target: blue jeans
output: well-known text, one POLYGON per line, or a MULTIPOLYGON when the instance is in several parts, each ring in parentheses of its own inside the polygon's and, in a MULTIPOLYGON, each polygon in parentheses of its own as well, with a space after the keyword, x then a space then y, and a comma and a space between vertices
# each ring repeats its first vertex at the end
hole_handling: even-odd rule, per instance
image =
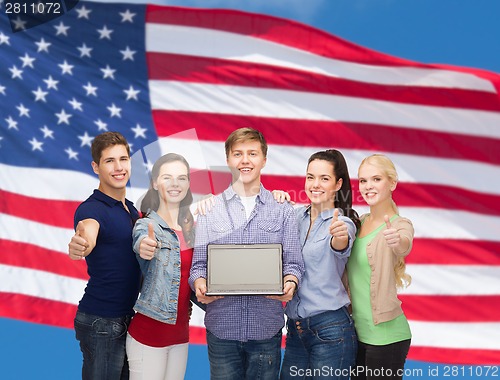
POLYGON ((345 307, 335 311, 328 311, 309 318, 294 320, 288 319, 286 345, 280 379, 284 380, 293 379, 349 379, 350 371, 355 362, 357 347, 357 337, 355 332, 354 323, 345 307))
POLYGON ((207 330, 207 335, 208 351, 210 366, 210 380, 274 380, 278 379, 281 360, 281 344, 282 334, 281 329, 276 335, 270 339, 264 340, 252 340, 245 342, 219 339, 207 330))
POLYGON ((76 338, 80 344, 80 348, 83 354, 82 380, 124 380, 129 379, 129 375, 128 362, 126 356, 126 335, 128 326, 131 318, 128 316, 117 318, 105 318, 87 314, 77 311, 74 323, 76 338))

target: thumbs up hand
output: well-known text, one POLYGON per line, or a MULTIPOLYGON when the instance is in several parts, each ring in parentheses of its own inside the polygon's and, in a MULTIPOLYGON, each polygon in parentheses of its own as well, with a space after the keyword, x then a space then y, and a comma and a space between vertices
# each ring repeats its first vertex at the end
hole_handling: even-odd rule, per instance
POLYGON ((392 226, 388 215, 384 215, 384 220, 386 225, 386 229, 383 231, 384 237, 389 247, 394 248, 398 247, 399 246, 401 241, 401 237, 398 231, 394 228, 392 226))
POLYGON ((339 210, 335 208, 333 215, 331 223, 329 229, 330 234, 332 235, 331 244, 332 248, 336 250, 342 250, 347 247, 349 235, 348 234, 348 230, 347 226, 343 220, 339 220, 339 210))
POLYGON ((140 257, 146 260, 151 260, 154 256, 155 251, 158 244, 155 237, 153 224, 149 222, 148 227, 148 235, 141 240, 139 247, 139 253, 140 257))
POLYGON ((69 242, 68 247, 69 257, 73 260, 79 260, 86 256, 85 253, 89 246, 89 244, 86 238, 85 224, 80 220, 75 231, 75 235, 71 239, 70 244, 69 242))

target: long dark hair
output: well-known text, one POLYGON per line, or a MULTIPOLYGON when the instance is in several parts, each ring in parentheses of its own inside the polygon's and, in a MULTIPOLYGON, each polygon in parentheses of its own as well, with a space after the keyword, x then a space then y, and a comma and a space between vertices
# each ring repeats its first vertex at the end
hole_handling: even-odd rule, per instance
MULTIPOLYGON (((181 155, 173 153, 168 153, 159 158, 155 163, 152 169, 150 180, 150 186, 141 203, 140 209, 143 215, 146 216, 152 211, 157 211, 160 204, 160 197, 158 191, 154 189, 153 182, 158 178, 161 167, 166 163, 175 162, 181 162, 186 166, 189 180, 190 178, 190 166, 186 159, 181 155)), ((180 203, 178 222, 182 229, 183 235, 186 242, 189 247, 194 247, 194 218, 189 208, 193 201, 191 189, 188 189, 185 198, 180 203)))
POLYGON ((328 149, 330 150, 320 151, 311 155, 308 161, 308 165, 315 160, 323 160, 329 162, 333 165, 333 169, 334 175, 337 180, 342 179, 342 186, 336 193, 334 201, 334 207, 342 210, 344 215, 350 218, 353 222, 358 230, 361 225, 359 217, 356 211, 352 207, 352 192, 350 179, 346 162, 344 157, 340 151, 333 149, 328 149))

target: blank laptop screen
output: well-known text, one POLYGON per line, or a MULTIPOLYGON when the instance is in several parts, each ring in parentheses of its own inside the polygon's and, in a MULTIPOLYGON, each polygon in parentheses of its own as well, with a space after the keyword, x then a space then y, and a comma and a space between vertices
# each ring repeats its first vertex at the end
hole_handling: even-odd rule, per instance
POLYGON ((283 276, 282 271, 282 248, 281 244, 257 244, 253 245, 208 245, 207 280, 208 295, 249 295, 256 294, 260 295, 269 294, 283 294, 282 290, 283 286, 282 281, 283 276))

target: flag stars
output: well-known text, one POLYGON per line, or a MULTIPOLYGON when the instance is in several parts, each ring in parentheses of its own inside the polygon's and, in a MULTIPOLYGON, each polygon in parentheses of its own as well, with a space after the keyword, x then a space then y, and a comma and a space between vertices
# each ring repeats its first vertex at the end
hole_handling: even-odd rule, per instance
POLYGON ((6 121, 8 125, 8 129, 12 129, 19 130, 17 124, 18 126, 18 122, 14 120, 10 115, 5 121, 6 121))
POLYGON ((126 60, 129 59, 132 61, 134 61, 134 53, 135 55, 137 51, 130 50, 129 46, 127 46, 125 50, 120 50, 120 52, 123 56, 122 60, 126 60))
POLYGON ((97 90, 98 88, 94 86, 89 82, 88 81, 87 85, 83 86, 83 87, 86 91, 86 95, 88 96, 92 95, 97 97, 97 90))
POLYGON ((29 118, 30 117, 29 112, 31 111, 27 108, 21 103, 19 106, 16 106, 19 112, 19 116, 22 117, 24 116, 29 118))
POLYGON ((80 47, 77 47, 77 48, 80 52, 80 58, 87 57, 91 58, 91 52, 93 49, 94 48, 87 47, 85 43, 82 43, 84 44, 80 47))
POLYGON ((69 120, 72 116, 71 114, 67 114, 63 108, 60 113, 55 113, 55 115, 58 119, 57 125, 58 123, 58 125, 63 123, 69 125, 69 120))
POLYGON ((67 147, 69 148, 65 149, 65 153, 67 153, 69 159, 73 159, 77 161, 78 161, 78 153, 72 150, 71 147, 67 147))
POLYGON ((121 12, 119 13, 122 17, 121 23, 122 22, 129 22, 133 23, 133 17, 137 16, 136 15, 136 13, 131 13, 129 9, 128 8, 125 12, 121 12))
POLYGON ((101 131, 108 131, 107 126, 108 125, 99 119, 96 121, 94 121, 94 125, 95 123, 98 127, 98 130, 101 131))
POLYGON ((22 67, 24 68, 24 67, 28 66, 32 68, 34 68, 33 63, 35 60, 35 58, 31 57, 26 53, 23 57, 19 57, 19 58, 23 63, 22 67))
POLYGON ((32 146, 32 151, 39 150, 39 151, 43 151, 42 146, 43 146, 43 142, 38 141, 34 136, 29 142, 32 146))
POLYGON ((4 44, 9 45, 10 45, 10 37, 6 35, 2 32, 1 34, 0 32, 0 45, 4 44))
POLYGON ((54 26, 54 27, 56 30, 56 36, 62 35, 66 36, 68 35, 67 32, 70 28, 69 26, 63 25, 65 24, 61 21, 59 24, 54 26))
POLYGON ((1 146, 1 142, 3 139, 2 135, 1 137, 0 135, 0 148, 1 146))
POLYGON ((22 20, 19 16, 14 20, 11 20, 11 22, 13 25, 15 30, 24 30, 26 27, 27 21, 22 20))
POLYGON ((48 49, 51 44, 51 43, 45 41, 44 38, 41 38, 40 41, 34 43, 38 46, 38 48, 37 52, 41 52, 43 51, 48 53, 49 51, 48 49))
POLYGON ((90 137, 86 131, 83 136, 78 136, 78 137, 81 141, 81 147, 86 146, 87 146, 91 147, 91 143, 94 137, 91 136, 90 137))
POLYGON ((113 30, 110 29, 109 30, 105 24, 102 29, 97 29, 97 32, 100 34, 99 39, 107 39, 111 40, 111 33, 113 33, 113 30))
POLYGON ((58 90, 57 84, 58 86, 59 81, 54 80, 51 75, 48 78, 43 80, 46 84, 47 85, 47 89, 53 89, 58 90))
POLYGON ((109 78, 114 79, 114 74, 116 71, 115 69, 111 69, 108 64, 105 66, 107 67, 99 69, 103 72, 103 79, 109 78))
POLYGON ((146 136, 145 134, 147 130, 146 128, 142 128, 139 124, 136 124, 136 127, 130 129, 134 132, 135 136, 133 137, 137 138, 139 137, 146 138, 146 136))
POLYGON ((74 110, 78 110, 83 112, 82 103, 77 101, 73 96, 73 99, 67 102, 72 106, 72 107, 74 110))
POLYGON ((62 71, 62 75, 67 74, 73 75, 72 70, 74 67, 74 65, 69 65, 67 61, 65 59, 64 62, 62 64, 58 64, 62 71))
POLYGON ((110 111, 111 117, 115 117, 116 116, 120 118, 121 118, 121 113, 122 109, 117 107, 116 107, 114 103, 111 103, 113 104, 109 107, 106 108, 110 111))
POLYGON ((17 78, 22 79, 23 70, 18 69, 14 64, 9 70, 12 74, 11 78, 13 79, 17 78))
POLYGON ((54 139, 53 132, 54 134, 54 131, 49 129, 45 124, 43 128, 40 128, 40 132, 41 130, 45 138, 49 138, 54 139))
POLYGON ((40 101, 46 102, 46 97, 48 94, 48 92, 42 90, 41 87, 38 87, 36 91, 32 91, 32 92, 35 96, 35 101, 40 101))
POLYGON ((6 87, 1 85, 0 86, 0 94, 5 95, 6 95, 6 91, 5 93, 6 87))
POLYGON ((82 18, 89 19, 89 14, 93 11, 89 9, 88 10, 85 6, 81 6, 83 7, 76 9, 76 11, 78 15, 77 17, 78 19, 82 18))
POLYGON ((131 87, 130 85, 129 89, 125 90, 123 90, 127 96, 126 100, 135 99, 133 100, 138 100, 138 99, 137 95, 141 92, 139 90, 135 90, 132 85, 131 87))

